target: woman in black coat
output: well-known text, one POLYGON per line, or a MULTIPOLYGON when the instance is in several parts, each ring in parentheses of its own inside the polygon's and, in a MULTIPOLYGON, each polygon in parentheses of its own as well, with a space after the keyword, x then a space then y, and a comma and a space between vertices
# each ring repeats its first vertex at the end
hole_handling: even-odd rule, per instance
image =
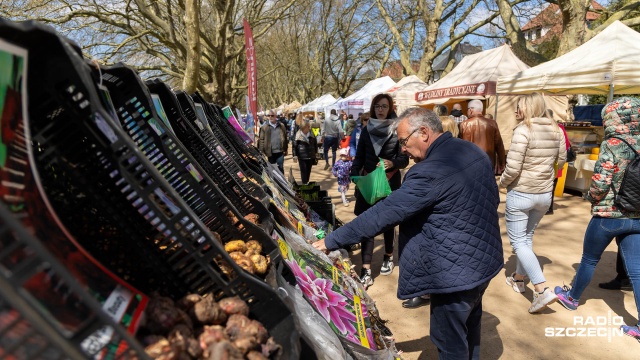
MULTIPOLYGON (((366 127, 362 129, 351 171, 351 176, 362 176, 374 171, 379 164, 379 158, 383 159, 386 173, 392 191, 398 189, 401 184, 401 175, 399 170, 407 167, 409 160, 408 156, 402 153, 395 130, 396 115, 394 109, 393 99, 387 94, 378 94, 373 98, 370 109, 371 117, 366 127)), ((370 269, 374 246, 374 241, 372 237, 361 242, 361 250, 363 267, 361 273, 361 278, 365 288, 373 284, 373 280, 370 269)), ((384 275, 391 275, 393 268, 393 253, 395 237, 395 229, 390 229, 384 233, 385 253, 380 273, 384 275)), ((354 214, 359 215, 371 207, 356 188, 355 192, 356 202, 354 214)))
POLYGON ((293 159, 298 161, 301 175, 301 180, 303 184, 308 184, 312 167, 317 163, 316 155, 318 148, 316 138, 310 130, 310 125, 307 120, 303 120, 300 125, 300 127, 295 136, 293 151, 293 159))

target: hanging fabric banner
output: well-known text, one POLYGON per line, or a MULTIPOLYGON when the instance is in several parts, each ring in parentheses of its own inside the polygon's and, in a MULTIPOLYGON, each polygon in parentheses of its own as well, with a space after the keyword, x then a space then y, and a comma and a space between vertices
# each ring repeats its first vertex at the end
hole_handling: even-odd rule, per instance
POLYGON ((254 44, 252 31, 250 26, 246 19, 243 19, 245 38, 246 57, 247 69, 248 92, 247 94, 249 98, 249 107, 246 112, 251 114, 255 119, 257 112, 257 75, 256 68, 257 70, 254 44))

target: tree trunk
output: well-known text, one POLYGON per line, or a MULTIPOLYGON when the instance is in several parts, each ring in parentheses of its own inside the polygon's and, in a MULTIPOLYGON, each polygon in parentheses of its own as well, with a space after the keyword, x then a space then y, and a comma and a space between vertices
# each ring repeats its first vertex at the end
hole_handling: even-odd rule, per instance
POLYGON ((591 0, 558 0, 558 4, 562 12, 563 26, 562 36, 560 38, 560 42, 557 56, 560 56, 583 44, 586 40, 587 36, 586 17, 587 10, 591 4, 591 0))
POLYGON ((519 58, 526 64, 530 66, 534 66, 548 60, 546 58, 534 51, 529 47, 516 17, 513 12, 512 7, 508 0, 497 0, 498 8, 506 30, 506 37, 510 44, 513 52, 519 58))
POLYGON ((199 26, 199 10, 200 8, 198 0, 185 0, 185 13, 184 17, 187 40, 187 52, 186 67, 183 79, 182 87, 184 91, 190 94, 194 92, 197 89, 200 76, 200 62, 201 54, 199 26))

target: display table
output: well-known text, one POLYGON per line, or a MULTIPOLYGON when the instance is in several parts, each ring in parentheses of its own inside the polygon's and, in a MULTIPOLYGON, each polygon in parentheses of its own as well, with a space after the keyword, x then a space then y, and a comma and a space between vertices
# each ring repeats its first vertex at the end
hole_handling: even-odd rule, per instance
POLYGON ((565 184, 565 188, 579 191, 583 193, 587 193, 591 184, 591 179, 595 165, 596 160, 589 160, 589 154, 579 154, 573 164, 573 165, 570 164, 567 170, 567 176, 565 184))

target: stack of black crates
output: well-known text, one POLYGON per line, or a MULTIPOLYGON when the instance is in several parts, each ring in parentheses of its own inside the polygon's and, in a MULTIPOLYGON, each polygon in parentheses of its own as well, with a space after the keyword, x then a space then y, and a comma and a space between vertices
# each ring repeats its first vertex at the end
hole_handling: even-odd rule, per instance
POLYGON ((0 208, 0 356, 22 358, 86 358, 101 355, 105 358, 146 358, 142 346, 125 328, 102 310, 105 301, 76 282, 81 273, 67 268, 64 247, 77 249, 96 266, 145 294, 158 293, 176 300, 189 293, 212 294, 217 299, 237 295, 249 304, 251 316, 263 323, 275 340, 283 346, 282 359, 315 358, 297 331, 292 312, 275 292, 274 285, 242 270, 227 254, 222 243, 237 239, 259 241, 274 263, 281 262, 280 253, 270 234, 274 231, 274 220, 267 209, 269 195, 261 174, 266 165, 262 156, 241 141, 220 118, 220 109, 204 101, 202 97, 173 92, 159 80, 144 84, 133 70, 123 65, 104 67, 85 62, 78 47, 49 28, 32 22, 18 24, 0 19, 0 44, 25 50, 24 72, 16 81, 26 78, 25 112, 3 120, 3 142, 8 143, 7 137, 14 137, 13 160, 22 168, 0 168, 0 174, 6 175, 0 208), (44 308, 33 293, 31 281, 38 276, 49 284, 54 283, 59 301, 88 316, 71 331, 61 326, 55 310, 44 308), (153 105, 152 94, 158 96, 165 108, 169 123, 164 123, 153 105), (99 331, 110 336, 108 340, 89 347, 86 342, 99 331), (196 115, 196 103, 206 111, 205 125, 196 115), (248 214, 257 215, 261 223, 255 224, 245 219, 248 214), (222 271, 219 260, 230 264, 231 273, 222 271), (57 234, 56 243, 45 235, 49 232, 57 234))

